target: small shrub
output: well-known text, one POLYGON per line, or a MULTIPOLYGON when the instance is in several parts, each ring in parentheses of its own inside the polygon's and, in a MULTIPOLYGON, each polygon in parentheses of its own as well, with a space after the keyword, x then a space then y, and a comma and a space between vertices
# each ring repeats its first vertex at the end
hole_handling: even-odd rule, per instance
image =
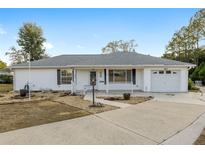
POLYGON ((11 75, 0 75, 0 80, 2 83, 9 84, 13 82, 13 76, 11 75))
POLYGON ((123 93, 123 96, 124 100, 130 100, 130 93, 123 93))
POLYGON ((192 87, 194 87, 194 83, 193 82, 189 77, 188 82, 188 90, 192 90, 192 87))
POLYGON ((196 87, 191 79, 189 77, 188 84, 188 90, 192 90, 197 91, 200 89, 196 87))

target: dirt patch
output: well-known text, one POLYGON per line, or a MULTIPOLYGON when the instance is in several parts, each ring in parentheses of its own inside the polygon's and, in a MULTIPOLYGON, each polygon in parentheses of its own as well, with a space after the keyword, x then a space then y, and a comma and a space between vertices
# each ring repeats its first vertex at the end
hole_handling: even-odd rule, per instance
POLYGON ((101 107, 89 107, 92 103, 89 101, 83 100, 82 96, 67 96, 70 94, 63 92, 32 92, 31 102, 28 102, 28 97, 20 97, 18 93, 12 93, 10 92, 5 94, 1 94, 0 101, 0 133, 12 130, 28 127, 64 120, 80 117, 96 113, 117 109, 117 107, 112 106, 108 105, 104 105, 101 107))
POLYGON ((196 145, 205 145, 205 128, 204 128, 197 140, 193 143, 196 145))
MULTIPOLYGON (((28 95, 25 97, 21 97, 19 94, 19 92, 9 92, 7 93, 1 94, 0 99, 0 104, 6 104, 22 102, 30 102, 29 99, 28 95)), ((51 100, 55 99, 59 97, 63 97, 67 95, 66 94, 65 92, 56 92, 51 91, 49 92, 31 92, 31 101, 49 100, 51 100)))
POLYGON ((67 96, 65 97, 56 99, 55 101, 69 105, 75 107, 82 109, 90 113, 94 113, 93 114, 107 111, 116 109, 120 109, 119 108, 114 106, 103 104, 103 106, 101 107, 91 107, 89 106, 93 104, 89 101, 84 100, 79 96, 67 96))
POLYGON ((69 105, 51 101, 35 101, 37 102, 32 102, 18 103, 12 104, 0 105, 0 133, 8 131, 27 127, 44 124, 48 123, 53 122, 80 117, 91 114, 86 111, 69 105))
POLYGON ((130 97, 130 100, 124 100, 123 97, 117 96, 119 97, 115 96, 116 97, 97 97, 100 98, 111 101, 115 101, 123 103, 132 104, 133 105, 148 101, 152 99, 154 98, 150 96, 148 97, 138 96, 134 97, 130 97))

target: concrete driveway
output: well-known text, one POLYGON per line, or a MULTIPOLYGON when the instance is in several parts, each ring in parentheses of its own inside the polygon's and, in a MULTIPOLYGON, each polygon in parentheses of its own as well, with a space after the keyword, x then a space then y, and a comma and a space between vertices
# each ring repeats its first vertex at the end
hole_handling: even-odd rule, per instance
POLYGON ((0 144, 160 144, 164 141, 174 136, 179 132, 183 130, 193 123, 201 114, 205 112, 205 106, 200 105, 196 105, 175 103, 171 103, 155 101, 151 101, 131 106, 124 108, 106 112, 98 114, 70 120, 48 124, 12 131, 0 134, 0 144))

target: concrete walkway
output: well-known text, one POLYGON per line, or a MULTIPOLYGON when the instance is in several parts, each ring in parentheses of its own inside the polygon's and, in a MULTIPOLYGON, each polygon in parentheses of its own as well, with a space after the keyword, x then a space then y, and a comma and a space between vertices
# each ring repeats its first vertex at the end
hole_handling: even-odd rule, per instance
POLYGON ((180 142, 167 142, 172 138, 181 132, 185 130, 205 112, 205 106, 199 105, 195 105, 179 103, 172 103, 162 102, 151 101, 143 103, 106 112, 94 115, 58 122, 12 131, 4 133, 0 133, 0 144, 163 144, 168 143, 173 144, 177 144, 180 142))

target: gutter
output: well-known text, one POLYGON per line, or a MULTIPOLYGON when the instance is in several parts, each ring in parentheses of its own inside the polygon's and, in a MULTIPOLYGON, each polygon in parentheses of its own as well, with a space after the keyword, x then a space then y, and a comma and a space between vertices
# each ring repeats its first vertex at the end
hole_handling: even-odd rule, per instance
MULTIPOLYGON (((155 67, 176 67, 183 68, 181 67, 186 67, 190 68, 188 69, 193 68, 197 66, 195 64, 179 65, 163 65, 159 64, 161 65, 75 65, 59 66, 31 66, 31 68, 36 69, 44 69, 48 68, 46 69, 59 68, 85 68, 89 67, 94 68, 112 68, 114 67, 119 68, 126 67, 124 68, 129 67, 134 68, 155 67)), ((28 68, 28 66, 10 66, 10 69, 23 69, 28 68)))

